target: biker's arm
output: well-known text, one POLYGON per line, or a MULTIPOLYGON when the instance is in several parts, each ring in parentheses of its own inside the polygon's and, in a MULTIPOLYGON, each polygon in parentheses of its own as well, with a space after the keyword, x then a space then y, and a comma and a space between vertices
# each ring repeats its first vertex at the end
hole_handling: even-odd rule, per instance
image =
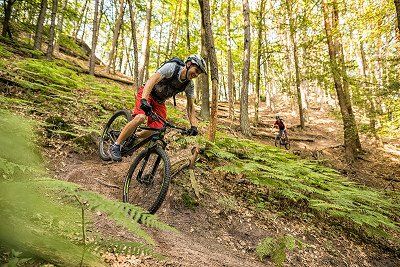
POLYGON ((155 85, 156 84, 163 78, 160 73, 156 72, 148 79, 144 87, 142 95, 142 99, 144 99, 148 100, 149 96, 151 92, 151 91, 155 85))
POLYGON ((194 103, 193 98, 187 96, 187 113, 189 121, 191 125, 192 126, 196 126, 197 128, 197 120, 195 112, 194 103))

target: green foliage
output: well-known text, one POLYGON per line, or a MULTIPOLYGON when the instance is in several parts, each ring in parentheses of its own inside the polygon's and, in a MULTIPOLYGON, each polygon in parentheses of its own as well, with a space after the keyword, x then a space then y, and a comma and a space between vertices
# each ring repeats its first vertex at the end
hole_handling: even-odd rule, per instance
POLYGON ((13 53, 7 50, 4 46, 0 44, 0 57, 3 58, 10 58, 13 54, 13 53))
POLYGON ((235 197, 231 196, 225 196, 218 198, 217 202, 222 208, 225 213, 228 213, 235 210, 237 205, 237 201, 236 201, 235 197))
POLYGON ((294 237, 290 235, 285 235, 287 236, 283 236, 276 238, 268 237, 264 239, 258 244, 256 248, 256 252, 261 262, 267 257, 271 258, 275 266, 282 266, 286 260, 287 251, 292 251, 297 246, 301 249, 301 243, 294 238, 294 237))
POLYGON ((86 55, 86 53, 83 48, 76 43, 72 37, 62 34, 61 34, 59 38, 59 44, 68 50, 69 50, 77 55, 81 56, 81 57, 85 59, 89 57, 86 55))
MULTIPOLYGON (((383 191, 358 185, 345 179, 335 171, 311 161, 303 160, 291 154, 278 149, 248 140, 239 139, 232 137, 218 135, 215 143, 208 147, 206 154, 214 160, 223 161, 214 170, 237 174, 243 174, 255 184, 270 189, 269 202, 276 204, 279 209, 293 207, 300 209, 306 208, 323 217, 327 216, 351 223, 354 227, 374 236, 389 236, 390 231, 400 232, 399 223, 397 222, 400 212, 399 204, 400 196, 396 193, 389 195, 383 191), (373 231, 377 228, 383 231, 373 231), (289 201, 289 205, 283 204, 289 201)), ((259 207, 266 205, 259 205, 259 201, 252 202, 259 207)))
POLYGON ((192 210, 193 210, 199 205, 198 201, 197 201, 186 191, 184 191, 181 196, 184 206, 192 210))
POLYGON ((64 139, 77 139, 92 132, 100 132, 104 124, 111 114, 118 109, 127 108, 132 108, 134 101, 133 92, 112 82, 102 80, 89 75, 83 74, 81 69, 71 65, 67 61, 57 60, 51 61, 36 59, 17 59, 12 62, 5 64, 5 74, 7 78, 13 81, 20 86, 15 94, 9 94, 7 97, 1 96, 1 107, 9 109, 21 108, 28 113, 38 114, 43 117, 54 118, 59 117, 69 124, 69 129, 59 129, 50 123, 45 124, 47 136, 55 136, 64 139))
POLYGON ((10 251, 19 251, 10 256, 9 263, 22 263, 30 258, 43 260, 57 265, 68 266, 97 266, 104 265, 98 253, 105 250, 123 253, 153 254, 151 246, 130 242, 124 242, 117 240, 108 240, 101 236, 97 238, 91 236, 94 231, 87 231, 86 240, 83 240, 82 226, 84 222, 87 228, 93 228, 89 220, 92 216, 92 212, 85 212, 85 219, 81 215, 81 203, 87 203, 82 208, 104 212, 108 218, 113 220, 120 226, 125 228, 151 245, 155 244, 154 240, 142 229, 141 224, 152 228, 175 231, 173 228, 161 222, 155 217, 132 205, 110 200, 93 192, 83 191, 75 184, 49 178, 48 179, 36 147, 31 141, 34 137, 32 129, 32 122, 13 116, 4 110, 0 110, 0 160, 0 243, 2 247, 10 251), (79 204, 76 198, 81 199, 79 204))

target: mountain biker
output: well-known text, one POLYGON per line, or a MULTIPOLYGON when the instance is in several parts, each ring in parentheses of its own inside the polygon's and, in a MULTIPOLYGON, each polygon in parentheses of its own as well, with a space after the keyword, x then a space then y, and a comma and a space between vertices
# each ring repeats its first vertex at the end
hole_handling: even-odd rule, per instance
MULTIPOLYGON (((166 110, 165 101, 169 98, 173 96, 174 100, 177 93, 185 91, 187 102, 187 114, 191 127, 187 134, 194 136, 198 134, 197 123, 193 101, 194 97, 194 85, 192 80, 202 73, 207 74, 206 69, 206 64, 203 58, 198 55, 190 55, 184 62, 178 58, 174 58, 166 62, 162 65, 157 70, 148 80, 145 85, 140 87, 136 97, 136 104, 133 113, 133 119, 125 125, 115 143, 110 146, 110 156, 113 161, 121 161, 121 145, 137 128, 141 124, 147 119, 147 126, 153 128, 160 128, 164 125, 161 121, 155 120, 149 116, 153 112, 166 120, 166 110)), ((137 138, 144 138, 149 135, 152 131, 142 131, 137 134, 137 138)))
POLYGON ((275 116, 276 120, 274 124, 275 129, 276 127, 279 128, 278 140, 279 139, 282 137, 283 133, 285 138, 287 134, 286 129, 286 127, 284 123, 282 117, 281 119, 279 115, 277 115, 275 116))

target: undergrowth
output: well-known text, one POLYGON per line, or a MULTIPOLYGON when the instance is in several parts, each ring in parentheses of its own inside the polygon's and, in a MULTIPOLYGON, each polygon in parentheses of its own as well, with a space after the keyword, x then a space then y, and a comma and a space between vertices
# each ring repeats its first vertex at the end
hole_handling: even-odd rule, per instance
POLYGON ((316 161, 303 160, 294 155, 272 147, 248 140, 240 139, 219 134, 215 143, 211 144, 206 152, 207 156, 220 161, 220 166, 214 170, 234 174, 243 174, 256 185, 268 188, 270 193, 266 202, 280 209, 286 209, 295 207, 300 211, 305 208, 322 217, 334 218, 346 223, 350 223, 352 228, 358 229, 369 236, 393 239, 399 245, 399 240, 391 235, 392 232, 400 233, 399 223, 400 215, 399 205, 400 201, 399 193, 384 191, 359 185, 343 177, 336 171, 321 165, 316 161))
POLYGON ((0 109, 0 145, 2 149, 0 153, 0 247, 4 250, 11 251, 9 260, 13 262, 28 261, 30 265, 43 261, 63 266, 95 266, 104 265, 99 255, 106 251, 122 253, 146 254, 155 255, 152 248, 155 242, 141 225, 162 230, 177 231, 171 227, 161 222, 153 215, 148 214, 141 209, 129 204, 110 200, 93 192, 82 190, 78 185, 50 178, 46 172, 38 152, 38 148, 31 140, 35 139, 33 132, 32 122, 20 118, 0 109), (121 227, 134 234, 141 242, 123 241, 109 238, 96 231, 91 221, 95 220, 94 211, 104 213, 108 219, 115 221, 121 227))

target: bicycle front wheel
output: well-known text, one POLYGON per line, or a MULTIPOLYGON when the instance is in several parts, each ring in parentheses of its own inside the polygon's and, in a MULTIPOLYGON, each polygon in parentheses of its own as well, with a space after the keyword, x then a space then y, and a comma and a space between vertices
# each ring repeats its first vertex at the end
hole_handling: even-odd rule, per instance
POLYGON ((154 214, 159 208, 164 200, 167 193, 170 181, 170 162, 165 150, 157 146, 153 148, 145 150, 138 155, 132 164, 125 179, 123 191, 123 201, 139 206, 149 211, 149 213, 154 214))

